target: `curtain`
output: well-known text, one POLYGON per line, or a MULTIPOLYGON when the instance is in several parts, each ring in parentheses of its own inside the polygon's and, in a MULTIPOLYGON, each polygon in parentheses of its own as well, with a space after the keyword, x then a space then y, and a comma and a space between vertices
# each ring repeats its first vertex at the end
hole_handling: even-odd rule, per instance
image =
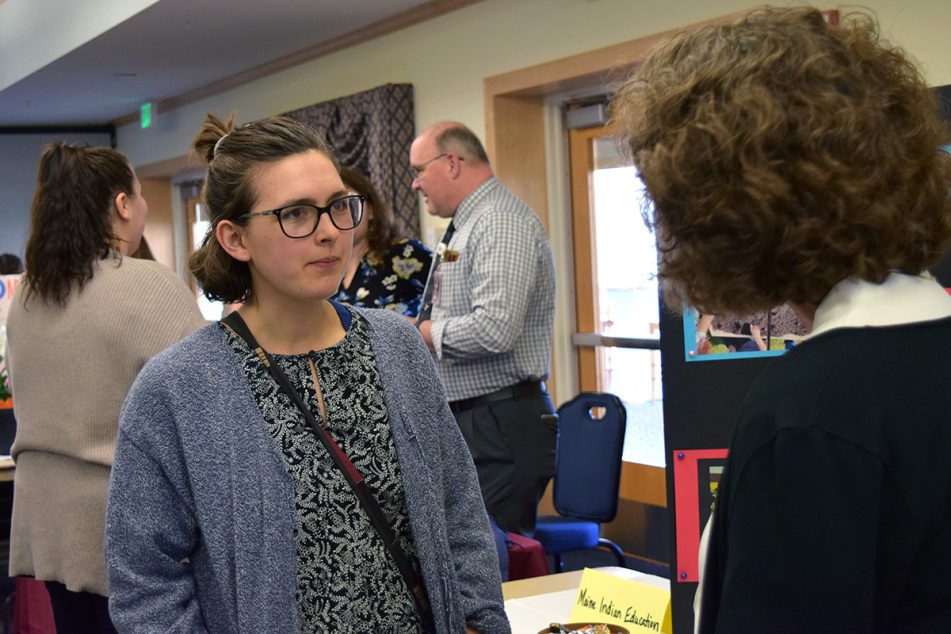
POLYGON ((301 108, 284 114, 314 127, 325 135, 341 164, 357 169, 367 175, 385 202, 393 211, 398 223, 401 236, 419 239, 418 198, 411 188, 413 176, 409 166, 409 149, 415 135, 415 117, 412 84, 387 84, 370 90, 301 108))

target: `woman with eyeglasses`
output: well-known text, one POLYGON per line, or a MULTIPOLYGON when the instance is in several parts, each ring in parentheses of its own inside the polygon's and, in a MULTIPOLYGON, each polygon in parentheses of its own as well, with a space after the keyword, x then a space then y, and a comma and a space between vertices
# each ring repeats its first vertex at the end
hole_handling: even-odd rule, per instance
POLYGON ((109 501, 106 542, 113 619, 120 631, 159 630, 171 632, 412 632, 509 632, 501 597, 498 563, 471 458, 450 412, 428 352, 413 327, 397 314, 347 307, 328 300, 337 290, 351 249, 352 229, 361 222, 364 200, 345 189, 330 151, 312 129, 287 118, 273 118, 236 127, 209 114, 193 146, 209 163, 203 193, 213 225, 190 265, 209 299, 244 303, 236 313, 174 346, 143 369, 124 406, 109 501))

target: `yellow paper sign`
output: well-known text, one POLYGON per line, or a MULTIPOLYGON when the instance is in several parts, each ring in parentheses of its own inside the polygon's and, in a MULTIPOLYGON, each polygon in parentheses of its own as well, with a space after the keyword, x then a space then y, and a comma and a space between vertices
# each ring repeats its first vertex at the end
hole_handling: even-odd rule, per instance
POLYGON ((586 568, 583 573, 578 593, 569 620, 573 622, 601 622, 624 626, 633 634, 652 632, 672 634, 670 607, 670 589, 662 589, 632 580, 617 577, 591 569, 586 568))

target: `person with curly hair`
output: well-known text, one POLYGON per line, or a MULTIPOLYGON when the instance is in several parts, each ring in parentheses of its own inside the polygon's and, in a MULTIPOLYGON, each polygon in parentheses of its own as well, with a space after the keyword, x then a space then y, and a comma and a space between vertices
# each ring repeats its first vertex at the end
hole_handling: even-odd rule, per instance
POLYGON ((194 296, 181 279, 159 263, 130 257, 139 247, 149 209, 137 176, 125 157, 114 149, 57 143, 45 147, 40 158, 28 240, 25 248, 26 271, 12 303, 7 324, 11 387, 16 396, 17 431, 12 451, 16 464, 10 549, 10 575, 32 577, 46 582, 58 633, 115 632, 106 607, 109 590, 103 544, 107 494, 113 461, 120 408, 139 370, 155 354, 205 325, 194 296))
POLYGON ((356 169, 343 166, 340 170, 341 178, 348 189, 365 197, 364 218, 353 231, 353 249, 346 267, 340 290, 332 299, 359 307, 384 308, 406 316, 415 316, 419 311, 420 303, 432 260, 432 253, 419 241, 399 237, 397 226, 393 213, 367 177, 356 169))
POLYGON ((290 118, 274 117, 238 126, 208 114, 192 148, 209 164, 202 193, 212 225, 189 264, 208 299, 242 303, 240 309, 167 350, 144 368, 123 407, 107 515, 106 547, 111 588, 110 611, 119 631, 247 633, 333 632, 510 633, 502 601, 499 563, 472 459, 452 416, 429 352, 411 323, 390 311, 355 308, 329 300, 339 287, 352 245, 352 230, 361 223, 364 199, 346 188, 328 146, 315 130, 290 118))
POLYGON ((951 392, 947 388, 947 359, 951 344, 951 298, 926 271, 951 241, 951 157, 938 149, 949 137, 938 118, 935 98, 908 55, 881 38, 874 18, 866 14, 845 15, 839 26, 828 25, 820 12, 810 8, 771 8, 753 12, 735 24, 707 26, 676 36, 648 57, 617 94, 614 113, 624 140, 648 192, 659 246, 659 273, 670 305, 689 304, 704 312, 744 314, 788 303, 813 331, 800 345, 772 362, 752 386, 741 409, 703 554, 696 629, 701 632, 951 632, 951 589, 945 574, 951 563, 951 463, 930 457, 951 454, 951 392))

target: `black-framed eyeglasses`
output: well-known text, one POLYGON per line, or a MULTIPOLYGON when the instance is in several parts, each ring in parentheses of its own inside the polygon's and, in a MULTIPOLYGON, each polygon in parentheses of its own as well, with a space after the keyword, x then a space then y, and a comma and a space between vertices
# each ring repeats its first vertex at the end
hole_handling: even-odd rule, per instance
POLYGON ((246 213, 239 218, 273 215, 277 216, 282 231, 288 238, 304 238, 313 234, 316 230, 322 215, 326 213, 335 227, 340 231, 350 230, 359 225, 363 214, 365 197, 361 195, 349 195, 331 201, 328 205, 323 207, 304 203, 298 203, 271 210, 246 213))
POLYGON ((448 152, 444 152, 424 162, 417 166, 411 166, 411 170, 415 179, 418 179, 423 172, 426 166, 431 163, 441 158, 448 156, 448 152))

